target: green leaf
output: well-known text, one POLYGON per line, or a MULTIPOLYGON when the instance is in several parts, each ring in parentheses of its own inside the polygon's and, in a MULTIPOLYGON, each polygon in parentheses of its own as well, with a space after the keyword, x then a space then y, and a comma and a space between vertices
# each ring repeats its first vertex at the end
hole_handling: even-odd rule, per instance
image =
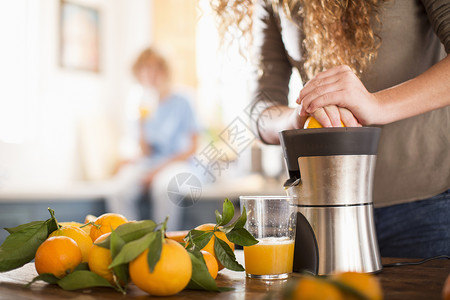
MULTIPOLYGON (((157 225, 156 223, 151 220, 145 220, 141 221, 133 222, 123 224, 117 227, 115 230, 118 236, 122 238, 126 243, 139 239, 150 232, 153 232, 157 225)), ((110 247, 110 236, 103 241, 96 245, 109 249, 110 247)))
POLYGON ((129 274, 129 268, 128 264, 123 264, 113 268, 114 281, 117 286, 120 287, 121 287, 122 284, 126 289, 127 283, 128 285, 130 275, 129 274))
POLYGON ((234 229, 235 228, 243 228, 247 220, 247 215, 245 205, 241 214, 237 220, 231 224, 227 226, 218 229, 221 231, 225 233, 227 233, 234 229))
POLYGON ((153 272, 156 265, 160 258, 162 249, 162 244, 163 240, 161 231, 157 231, 156 234, 155 238, 151 241, 149 246, 148 248, 149 250, 147 255, 147 259, 150 272, 151 273, 153 272))
POLYGON ((242 211, 240 216, 236 221, 234 224, 234 228, 243 228, 247 220, 247 215, 245 206, 243 206, 243 211, 242 211))
POLYGON ((90 271, 77 271, 69 274, 57 282, 58 285, 65 290, 74 290, 95 287, 109 287, 114 288, 114 286, 109 283, 106 279, 90 271))
POLYGON ((110 247, 111 257, 114 258, 115 258, 125 244, 126 244, 124 240, 119 236, 118 235, 115 230, 112 230, 110 236, 110 247))
POLYGON ((222 222, 222 216, 218 210, 215 210, 216 222, 217 224, 221 224, 222 222))
POLYGON ((51 218, 46 221, 48 231, 48 235, 49 235, 54 231, 60 228, 60 225, 59 225, 57 220, 55 216, 55 212, 53 209, 49 208, 48 209, 48 210, 51 216, 51 218))
POLYGON ((222 220, 220 224, 219 223, 216 225, 221 226, 228 224, 231 221, 234 216, 234 206, 231 201, 230 202, 228 198, 226 198, 223 203, 222 220))
POLYGON ((33 278, 29 283, 24 286, 27 287, 31 286, 34 282, 38 281, 42 281, 46 282, 50 284, 55 284, 61 279, 50 273, 43 273, 33 278))
POLYGON ((167 224, 169 217, 170 216, 166 216, 164 221, 161 224, 160 230, 161 230, 163 236, 164 236, 167 228, 167 224))
POLYGON ((226 235, 229 240, 230 241, 238 245, 243 246, 251 246, 257 244, 258 242, 246 229, 242 228, 235 228, 228 233, 226 235))
MULTIPOLYGON (((111 235, 111 255, 113 259, 114 259, 124 246, 126 244, 124 240, 120 237, 117 234, 115 230, 112 230, 111 235)), ((125 285, 128 283, 129 275, 128 270, 128 266, 125 264, 120 264, 120 265, 113 267, 113 271, 116 276, 118 277, 119 281, 123 282, 125 285)))
POLYGON ((32 227, 38 224, 42 224, 46 221, 34 221, 32 222, 20 225, 15 227, 9 228, 3 228, 11 234, 22 230, 27 228, 32 227))
POLYGON ((228 269, 236 271, 243 271, 245 270, 242 265, 240 265, 237 261, 233 251, 228 245, 226 242, 220 239, 216 236, 214 244, 214 247, 215 255, 222 265, 228 269))
POLYGON ((129 280, 129 271, 128 264, 123 264, 113 268, 113 271, 117 278, 115 278, 115 282, 118 286, 119 285, 123 283, 124 287, 125 286, 128 284, 129 280))
POLYGON ((73 271, 73 272, 83 270, 89 270, 89 266, 87 262, 83 262, 85 263, 80 263, 73 271))
POLYGON ((218 292, 219 290, 214 279, 211 276, 208 270, 205 262, 203 256, 199 250, 192 251, 187 251, 191 259, 192 265, 192 274, 191 279, 189 283, 186 288, 188 289, 203 290, 210 291, 214 291, 218 292))
POLYGON ((50 219, 46 221, 47 229, 47 235, 49 235, 56 230, 57 230, 59 225, 57 224, 55 219, 50 219))
POLYGON ((148 248, 151 242, 156 236, 156 232, 149 232, 144 236, 139 239, 130 242, 124 245, 121 250, 114 258, 108 268, 113 268, 122 264, 125 264, 133 260, 148 248))
POLYGON ((34 258, 37 249, 46 238, 48 234, 46 221, 41 223, 35 223, 32 225, 15 232, 8 236, 4 242, 0 247, 0 272, 8 271, 22 266, 30 261, 34 258))
POLYGON ((211 239, 213 235, 213 232, 211 231, 191 230, 189 233, 188 238, 189 236, 188 242, 189 242, 193 245, 200 250, 204 248, 208 243, 211 239))

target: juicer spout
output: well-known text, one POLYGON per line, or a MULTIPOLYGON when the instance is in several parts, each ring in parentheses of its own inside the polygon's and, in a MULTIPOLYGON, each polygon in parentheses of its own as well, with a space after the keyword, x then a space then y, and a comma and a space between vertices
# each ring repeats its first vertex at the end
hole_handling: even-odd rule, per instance
POLYGON ((301 178, 297 178, 293 177, 295 178, 290 178, 287 180, 286 181, 283 186, 286 190, 287 189, 291 187, 299 185, 301 182, 301 178))

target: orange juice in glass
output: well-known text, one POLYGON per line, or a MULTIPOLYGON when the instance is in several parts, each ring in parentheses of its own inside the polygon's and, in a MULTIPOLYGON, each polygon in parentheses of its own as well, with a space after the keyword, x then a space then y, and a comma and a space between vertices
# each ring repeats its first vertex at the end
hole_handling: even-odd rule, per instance
POLYGON ((139 108, 139 116, 141 120, 144 120, 149 116, 150 112, 150 108, 143 105, 140 105, 139 108))
POLYGON ((294 251, 294 243, 296 219, 296 214, 294 206, 292 206, 292 197, 280 196, 240 196, 241 211, 245 205, 247 213, 247 221, 245 228, 258 240, 258 244, 252 246, 244 247, 245 268, 247 276, 251 278, 268 279, 282 279, 287 278, 292 271, 294 251))
POLYGON ((293 268, 294 240, 287 238, 260 238, 258 244, 248 247, 244 247, 244 251, 246 271, 250 274, 255 275, 273 275, 291 273, 293 268))

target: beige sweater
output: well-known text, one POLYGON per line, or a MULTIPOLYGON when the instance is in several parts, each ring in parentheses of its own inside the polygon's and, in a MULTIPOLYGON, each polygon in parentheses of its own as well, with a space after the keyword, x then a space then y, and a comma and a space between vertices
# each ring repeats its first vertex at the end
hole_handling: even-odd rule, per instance
MULTIPOLYGON (((373 197, 375 206, 379 207, 425 199, 440 193, 450 188, 450 106, 445 108, 383 126, 380 142, 375 173, 373 197)), ((391 0, 386 3, 381 11, 382 28, 379 34, 382 40, 377 59, 369 71, 364 74, 362 80, 368 90, 373 92, 393 86, 417 76, 441 59, 445 55, 443 44, 447 53, 450 53, 450 0, 391 0)), ((261 104, 271 105, 275 103, 287 105, 288 85, 292 67, 297 68, 302 75, 301 52, 302 33, 300 27, 288 19, 280 8, 276 14, 272 9, 272 5, 260 0, 256 7, 254 23, 255 54, 258 76, 254 104, 261 112, 261 104)), ((300 20, 292 20, 300 24, 300 20)))

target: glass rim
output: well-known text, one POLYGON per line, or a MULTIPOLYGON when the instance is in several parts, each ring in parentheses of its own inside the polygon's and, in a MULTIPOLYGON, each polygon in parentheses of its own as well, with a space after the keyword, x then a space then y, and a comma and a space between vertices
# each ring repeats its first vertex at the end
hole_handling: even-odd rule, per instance
POLYGON ((239 199, 242 200, 292 200, 296 197, 292 196, 286 196, 288 195, 279 196, 273 195, 263 196, 257 195, 259 196, 239 196, 239 199))

